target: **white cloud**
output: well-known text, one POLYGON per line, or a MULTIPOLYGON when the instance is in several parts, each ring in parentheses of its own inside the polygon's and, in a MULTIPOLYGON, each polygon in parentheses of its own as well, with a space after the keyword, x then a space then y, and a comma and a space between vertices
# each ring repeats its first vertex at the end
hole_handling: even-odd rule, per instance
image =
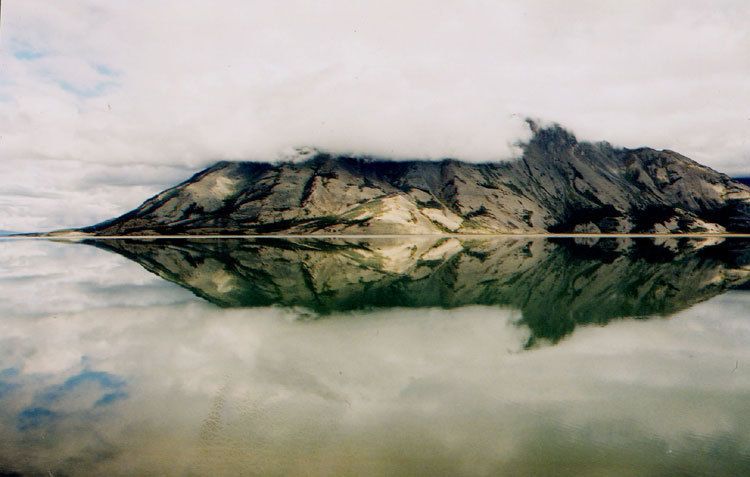
MULTIPOLYGON (((218 159, 271 160, 290 147, 308 145, 330 150, 404 157, 435 158, 449 156, 470 160, 494 160, 513 156, 512 143, 527 136, 521 118, 529 116, 560 122, 585 139, 604 139, 621 146, 671 148, 727 173, 750 173, 750 31, 750 4, 741 0, 713 2, 516 1, 504 2, 345 2, 143 1, 117 2, 24 0, 4 3, 0 58, 0 156, 41 177, 49 173, 41 159, 82 161, 81 175, 89 163, 122 165, 132 163, 200 168, 218 159)), ((50 209, 39 209, 27 199, 13 198, 12 206, 31 208, 30 215, 8 214, 0 229, 29 224, 44 228, 60 226, 50 209)), ((136 204, 110 191, 105 200, 121 213, 136 204)), ((65 187, 59 186, 69 210, 82 206, 65 187)), ((65 225, 87 224, 92 214, 69 217, 65 225)), ((1 179, 3 185, 19 182, 12 172, 1 179)), ((110 210, 99 209, 95 221, 110 217, 110 210)))
POLYGON ((4 158, 0 164, 0 228, 21 231, 31 231, 89 225, 118 215, 141 204, 145 199, 189 177, 193 172, 187 167, 153 164, 102 163, 68 160, 41 159, 29 160, 4 158))

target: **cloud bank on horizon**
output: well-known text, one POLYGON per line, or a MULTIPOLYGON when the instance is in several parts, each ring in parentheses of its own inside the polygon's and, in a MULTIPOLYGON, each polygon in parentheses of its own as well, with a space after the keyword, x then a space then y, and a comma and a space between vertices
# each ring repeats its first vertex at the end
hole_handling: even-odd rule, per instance
POLYGON ((473 161, 508 159, 516 155, 514 144, 529 137, 523 119, 528 116, 561 123, 583 139, 608 141, 624 147, 650 146, 675 150, 728 174, 750 174, 750 3, 743 0, 702 2, 537 1, 468 2, 452 1, 316 2, 294 1, 271 2, 172 0, 119 2, 18 0, 3 3, 0 33, 0 229, 39 230, 91 224, 129 210, 154 193, 190 175, 192 171, 220 159, 272 160, 294 147, 309 146, 340 152, 429 159, 452 157, 473 161))

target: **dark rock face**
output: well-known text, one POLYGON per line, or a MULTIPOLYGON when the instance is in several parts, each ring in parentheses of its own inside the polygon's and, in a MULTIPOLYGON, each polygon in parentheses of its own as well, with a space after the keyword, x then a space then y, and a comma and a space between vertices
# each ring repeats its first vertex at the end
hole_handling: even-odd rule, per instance
POLYGON ((88 239, 86 243, 127 256, 151 272, 190 290, 202 298, 223 307, 285 306, 303 308, 317 316, 376 308, 413 308, 430 307, 453 308, 475 305, 509 307, 522 312, 518 324, 530 329, 529 347, 540 340, 556 342, 583 324, 605 324, 614 319, 667 316, 731 289, 750 286, 750 241, 739 239, 556 239, 552 240, 520 238, 504 239, 414 237, 410 238, 336 239, 280 239, 276 238, 206 239, 88 239))
POLYGON ((189 180, 146 201, 142 206, 116 219, 82 230, 99 235, 312 233, 389 234, 569 232, 615 233, 750 232, 750 187, 674 152, 649 149, 617 149, 606 143, 579 142, 572 134, 558 126, 541 129, 533 125, 534 137, 524 146, 522 158, 507 162, 475 164, 446 159, 442 161, 392 161, 357 157, 337 156, 306 150, 302 161, 277 163, 221 162, 193 176, 189 180))

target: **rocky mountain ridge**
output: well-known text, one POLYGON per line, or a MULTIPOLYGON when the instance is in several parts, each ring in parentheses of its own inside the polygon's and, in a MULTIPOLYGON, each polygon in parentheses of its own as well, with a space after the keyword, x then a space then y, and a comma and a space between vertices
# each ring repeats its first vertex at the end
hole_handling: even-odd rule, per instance
POLYGON ((306 160, 275 163, 245 162, 219 162, 186 181, 155 196, 136 209, 120 217, 80 231, 98 235, 227 234, 372 234, 619 233, 714 233, 750 231, 750 187, 670 150, 616 148, 605 142, 579 142, 574 135, 557 125, 541 128, 530 122, 534 134, 518 160, 490 163, 468 163, 450 159, 439 161, 394 161, 363 157, 337 156, 312 150, 305 151, 306 160))

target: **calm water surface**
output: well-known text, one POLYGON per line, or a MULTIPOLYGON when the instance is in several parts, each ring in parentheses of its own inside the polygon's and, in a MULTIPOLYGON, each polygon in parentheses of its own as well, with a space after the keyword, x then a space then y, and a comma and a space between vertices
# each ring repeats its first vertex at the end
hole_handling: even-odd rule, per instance
POLYGON ((750 475, 750 242, 739 240, 572 239, 550 240, 507 239, 411 239, 102 240, 77 243, 30 240, 0 240, 0 475, 571 475, 750 475))

